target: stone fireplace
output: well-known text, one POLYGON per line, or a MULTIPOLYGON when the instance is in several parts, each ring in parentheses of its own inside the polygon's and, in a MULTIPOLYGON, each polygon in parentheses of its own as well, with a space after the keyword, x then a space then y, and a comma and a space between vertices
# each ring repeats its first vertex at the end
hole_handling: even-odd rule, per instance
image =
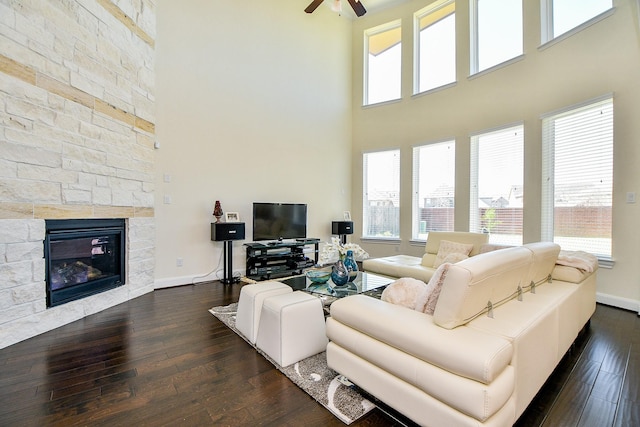
POLYGON ((153 291, 155 256, 154 170, 155 120, 155 0, 71 0, 64 2, 10 2, 0 7, 5 38, 0 57, 0 331, 0 348, 4 347, 153 291), (46 259, 47 224, 59 221, 101 221, 106 218, 119 218, 125 227, 119 241, 123 248, 119 276, 98 293, 83 288, 84 276, 96 277, 110 261, 100 256, 110 244, 111 234, 85 240, 80 251, 75 254, 63 244, 60 249, 84 259, 76 266, 86 271, 74 274, 66 261, 46 259), (60 297, 47 290, 48 269, 53 261, 62 275, 56 278, 63 291, 60 297), (65 295, 71 288, 80 289, 78 299, 65 295), (87 251, 95 253, 95 263, 85 255, 87 251))

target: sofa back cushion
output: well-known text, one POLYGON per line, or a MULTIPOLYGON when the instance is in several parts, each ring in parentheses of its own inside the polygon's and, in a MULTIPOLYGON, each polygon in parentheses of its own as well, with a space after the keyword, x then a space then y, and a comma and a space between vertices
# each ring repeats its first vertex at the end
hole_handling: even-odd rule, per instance
POLYGON ((488 242, 489 234, 466 232, 446 232, 430 231, 428 234, 425 249, 425 253, 422 260, 422 265, 428 267, 434 267, 435 260, 442 240, 466 244, 473 244, 473 247, 468 255, 471 256, 477 255, 480 251, 481 247, 488 242))
POLYGON ((522 246, 493 251, 475 256, 451 265, 442 286, 441 292, 434 313, 434 322, 440 326, 449 329, 465 324, 476 317, 487 312, 488 303, 497 306, 512 299, 517 294, 519 285, 523 287, 528 286, 533 256, 533 252, 528 248, 522 246))
POLYGON ((525 244, 524 247, 532 251, 533 257, 528 279, 528 283, 523 283, 523 287, 531 284, 531 282, 537 285, 547 280, 553 271, 560 251, 560 246, 551 242, 537 242, 533 243, 525 244))

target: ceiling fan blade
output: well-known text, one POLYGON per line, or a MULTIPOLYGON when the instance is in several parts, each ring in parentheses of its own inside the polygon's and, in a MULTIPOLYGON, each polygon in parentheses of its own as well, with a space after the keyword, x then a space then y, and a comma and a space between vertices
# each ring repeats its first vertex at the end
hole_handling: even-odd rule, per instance
POLYGON ((349 3, 353 9, 356 15, 359 17, 363 16, 366 12, 366 10, 362 4, 359 0, 348 0, 349 3))
POLYGON ((305 12, 307 13, 311 13, 325 0, 314 0, 305 8, 305 12))

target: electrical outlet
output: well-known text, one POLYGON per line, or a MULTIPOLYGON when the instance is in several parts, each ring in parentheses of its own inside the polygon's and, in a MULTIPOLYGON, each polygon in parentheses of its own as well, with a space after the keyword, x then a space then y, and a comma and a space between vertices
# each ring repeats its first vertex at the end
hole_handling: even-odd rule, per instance
POLYGON ((164 195, 164 204, 170 204, 172 203, 172 199, 170 195, 164 195))
POLYGON ((634 192, 627 192, 626 197, 626 202, 630 204, 632 204, 636 202, 636 193, 634 192))
POLYGON ((184 262, 183 258, 177 258, 176 261, 176 266, 178 267, 182 267, 184 262))

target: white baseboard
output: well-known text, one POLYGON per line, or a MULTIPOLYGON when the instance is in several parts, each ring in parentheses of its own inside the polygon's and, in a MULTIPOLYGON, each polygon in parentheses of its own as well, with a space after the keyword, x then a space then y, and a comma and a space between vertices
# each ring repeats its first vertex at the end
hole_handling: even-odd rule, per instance
POLYGON ((185 276, 166 278, 162 279, 158 279, 154 281, 154 289, 159 289, 187 285, 196 284, 200 283, 219 279, 213 275, 208 276, 200 276, 196 277, 192 276, 185 276))
POLYGON ((156 279, 154 282, 154 289, 159 289, 172 287, 184 285, 191 284, 193 278, 190 276, 185 276, 181 277, 175 277, 160 279, 156 279))
MULTIPOLYGON (((212 281, 221 280, 223 275, 221 271, 216 271, 204 275, 188 276, 179 276, 160 279, 156 279, 154 282, 154 289, 158 289, 179 286, 195 284, 212 281)), ((243 276, 244 271, 236 270, 232 272, 234 277, 239 277, 243 276)))
POLYGON ((600 293, 596 293, 596 302, 600 303, 636 312, 640 315, 640 301, 630 299, 607 294, 600 293))

